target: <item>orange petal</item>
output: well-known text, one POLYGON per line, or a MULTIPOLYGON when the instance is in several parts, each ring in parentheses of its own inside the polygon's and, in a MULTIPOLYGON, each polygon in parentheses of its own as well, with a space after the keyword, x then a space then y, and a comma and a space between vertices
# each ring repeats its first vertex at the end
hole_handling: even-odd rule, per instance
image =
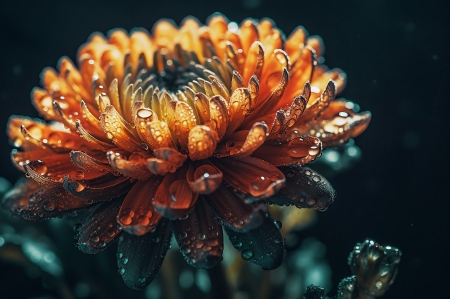
POLYGON ((132 153, 128 158, 128 160, 124 157, 119 154, 121 153, 114 153, 113 151, 109 151, 107 154, 108 161, 113 169, 124 176, 140 180, 147 180, 151 175, 147 167, 147 163, 145 159, 141 154, 137 153, 132 153))
POLYGON ((154 202, 155 210, 163 216, 169 218, 174 219, 182 217, 190 212, 193 208, 198 197, 198 193, 193 192, 186 180, 187 167, 184 167, 175 173, 167 173, 159 186, 155 196, 154 202))
POLYGON ((169 172, 171 173, 175 172, 178 168, 182 166, 187 157, 187 156, 182 154, 176 150, 171 148, 159 148, 154 150, 155 158, 151 158, 147 159, 147 167, 151 173, 158 175, 164 175, 169 172))
POLYGON ((254 152, 253 156, 260 158, 276 166, 281 166, 295 164, 305 164, 313 161, 318 157, 320 157, 322 150, 322 145, 320 139, 309 136, 302 136, 293 134, 289 142, 281 142, 278 140, 272 140, 265 143, 254 152))
POLYGON ((128 233, 136 235, 143 235, 155 228, 161 218, 161 215, 155 212, 152 202, 158 187, 161 182, 161 177, 154 176, 146 181, 140 181, 135 184, 128 193, 123 202, 117 217, 117 220, 121 227, 128 233))
POLYGON ((228 109, 229 119, 230 120, 225 134, 225 138, 230 135, 241 125, 244 120, 245 116, 250 112, 251 106, 251 95, 248 89, 244 88, 236 88, 232 94, 229 100, 229 105, 228 109))
POLYGON ((292 63, 293 62, 299 58, 300 54, 300 53, 304 46, 307 38, 308 37, 308 33, 304 27, 303 26, 299 26, 291 33, 286 41, 285 50, 291 59, 292 63))
POLYGON ((71 151, 70 154, 70 158, 73 164, 78 167, 85 171, 94 172, 112 172, 112 169, 108 163, 99 160, 95 158, 90 156, 84 152, 82 151, 71 151))
POLYGON ((138 152, 141 150, 140 145, 141 143, 137 134, 130 124, 124 119, 122 117, 112 105, 108 105, 105 110, 102 114, 100 119, 100 123, 102 128, 105 133, 107 138, 112 140, 114 144, 128 151, 133 152, 138 152))
POLYGON ((336 89, 333 81, 329 81, 327 86, 320 97, 316 99, 313 103, 306 108, 304 112, 299 118, 297 122, 294 127, 298 124, 300 125, 308 122, 319 117, 320 115, 334 99, 336 94, 336 89))
POLYGON ((262 160, 248 156, 250 157, 234 158, 224 158, 212 160, 213 164, 221 170, 223 174, 223 180, 231 186, 258 199, 263 199, 271 196, 277 192, 280 188, 284 186, 285 179, 283 174, 274 166, 262 160))
POLYGON ((204 125, 198 125, 190 130, 188 140, 188 149, 191 160, 200 160, 205 159, 211 156, 216 148, 218 137, 217 132, 204 125))
POLYGON ((263 144, 268 136, 269 129, 265 122, 257 122, 253 124, 251 129, 247 131, 240 131, 235 133, 228 138, 228 142, 219 146, 217 150, 217 156, 221 157, 226 156, 242 157, 251 155, 257 148, 263 144))
POLYGON ((187 180, 189 184, 193 191, 202 194, 209 194, 215 191, 219 187, 222 182, 222 172, 212 164, 209 162, 196 166, 191 163, 187 174, 187 180))

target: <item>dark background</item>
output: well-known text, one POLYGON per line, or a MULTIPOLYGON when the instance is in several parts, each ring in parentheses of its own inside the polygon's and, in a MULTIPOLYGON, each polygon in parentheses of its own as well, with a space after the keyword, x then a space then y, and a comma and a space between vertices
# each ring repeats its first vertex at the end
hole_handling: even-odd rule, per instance
MULTIPOLYGON (((446 297, 448 283, 444 279, 448 271, 447 220, 449 194, 447 190, 448 174, 445 141, 448 137, 444 117, 448 120, 449 82, 449 31, 448 10, 438 1, 394 1, 390 0, 310 1, 267 0, 223 1, 106 1, 68 0, 62 1, 3 1, 0 5, 0 126, 4 126, 10 114, 37 115, 29 99, 30 90, 39 84, 39 74, 45 66, 55 67, 60 56, 67 55, 75 62, 76 49, 95 31, 106 32, 113 28, 120 27, 129 30, 135 27, 144 27, 150 30, 155 22, 162 17, 173 19, 178 25, 186 15, 194 15, 203 23, 212 12, 222 12, 231 20, 239 23, 247 17, 260 18, 270 16, 287 35, 298 25, 303 25, 310 33, 322 36, 326 46, 325 58, 327 66, 341 68, 348 74, 348 84, 342 96, 357 102, 363 110, 370 110, 374 117, 366 132, 355 141, 362 150, 362 160, 350 170, 336 177, 331 181, 338 194, 337 200, 326 213, 321 213, 317 225, 301 234, 315 236, 328 247, 327 256, 333 271, 333 286, 350 273, 346 258, 355 243, 369 237, 381 243, 399 247, 403 253, 398 278, 393 286, 383 298, 425 298, 446 297)), ((5 134, 0 134, 0 154, 1 176, 14 183, 21 175, 9 162, 10 147, 5 134)))

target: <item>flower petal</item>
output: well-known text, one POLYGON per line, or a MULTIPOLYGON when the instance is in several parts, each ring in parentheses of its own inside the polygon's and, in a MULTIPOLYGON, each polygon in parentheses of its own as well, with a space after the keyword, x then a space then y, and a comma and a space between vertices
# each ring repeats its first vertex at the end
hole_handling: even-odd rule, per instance
POLYGON ((145 180, 149 178, 152 174, 147 167, 147 163, 142 154, 136 153, 131 154, 128 158, 128 160, 124 157, 119 154, 121 153, 115 153, 112 151, 108 151, 107 156, 108 160, 113 169, 124 176, 140 180, 145 180))
POLYGON ((79 197, 90 199, 94 201, 101 201, 108 200, 112 198, 116 197, 128 191, 132 183, 131 183, 129 179, 121 176, 115 176, 112 174, 105 174, 105 175, 89 180, 73 180, 68 177, 64 177, 63 183, 64 189, 73 194, 79 197))
POLYGON ((302 115, 298 118, 297 124, 301 125, 319 117, 320 113, 322 113, 334 99, 336 94, 336 89, 335 85, 333 81, 329 81, 326 87, 321 96, 308 106, 302 115))
POLYGON ((162 219, 153 233, 148 233, 142 236, 136 236, 124 233, 120 236, 119 241, 117 257, 119 272, 127 286, 133 289, 142 289, 151 283, 157 274, 163 262, 168 249, 169 250, 172 231, 169 219, 162 219))
POLYGON ((262 160, 249 156, 248 157, 236 158, 225 158, 212 160, 213 164, 217 166, 224 174, 223 180, 231 186, 258 199, 268 198, 277 192, 283 186, 285 181, 284 174, 274 166, 262 160))
POLYGON ((158 188, 153 203, 156 211, 165 217, 173 219, 179 218, 187 214, 193 209, 198 197, 198 193, 193 192, 186 180, 187 165, 185 165, 175 173, 167 173, 158 188))
POLYGON ((35 180, 22 178, 15 184, 13 188, 6 193, 1 201, 3 209, 17 215, 21 213, 21 211, 27 207, 29 203, 30 196, 41 188, 42 188, 35 180))
POLYGON ((354 106, 353 102, 342 100, 335 100, 337 101, 332 101, 325 111, 321 115, 316 122, 310 123, 310 124, 297 127, 298 134, 313 134, 323 142, 324 147, 336 146, 345 142, 361 134, 367 127, 371 119, 371 114, 368 112, 355 113, 352 109, 348 108, 354 106))
POLYGON ((219 187, 222 182, 223 175, 221 171, 208 161, 202 161, 202 164, 195 164, 191 163, 188 170, 187 175, 187 180, 192 190, 200 194, 209 194, 215 191, 219 187))
MULTIPOLYGON (((222 184, 214 193, 208 195, 206 198, 216 215, 220 220, 221 224, 230 229, 241 232, 247 232, 261 225, 267 212, 266 205, 262 201, 254 203, 247 203, 247 199, 244 194, 235 192, 228 187, 222 184)), ((249 201, 254 201, 251 197, 249 201)))
POLYGON ((199 268, 210 268, 214 266, 222 260, 223 244, 223 233, 222 228, 217 222, 211 209, 208 205, 205 200, 201 198, 197 202, 194 209, 188 215, 186 219, 181 219, 174 222, 175 236, 181 251, 189 265, 199 268))
POLYGON ((93 254, 97 253, 105 249, 120 234, 121 230, 117 224, 116 219, 122 200, 120 199, 117 199, 107 202, 100 205, 88 216, 82 225, 78 233, 78 241, 77 246, 83 253, 93 254))
POLYGON ((82 151, 71 151, 70 154, 70 158, 73 164, 78 167, 85 171, 92 172, 111 172, 113 171, 111 167, 108 163, 101 161, 95 158, 90 156, 84 152, 82 151))
POLYGON ((65 215, 90 206, 95 203, 94 201, 89 199, 78 197, 68 192, 61 187, 57 187, 55 188, 47 188, 39 190, 29 196, 29 202, 27 206, 22 208, 21 215, 25 219, 42 221, 43 220, 51 218, 59 218, 65 215))
POLYGON ((169 172, 171 173, 175 172, 178 168, 182 166, 187 157, 187 156, 182 154, 177 150, 170 148, 159 148, 154 150, 155 158, 150 158, 146 160, 147 164, 147 168, 154 174, 159 175, 164 175, 169 172))
POLYGON ((143 235, 154 229, 161 218, 161 215, 155 212, 152 202, 158 187, 162 179, 156 175, 145 181, 138 181, 131 189, 126 196, 123 202, 117 217, 117 221, 126 232, 136 235, 143 235))
POLYGON ((262 225, 246 233, 241 233, 225 228, 232 244, 241 254, 242 259, 247 260, 261 267, 265 270, 269 270, 274 269, 280 266, 285 256, 284 241, 275 221, 270 216, 266 216, 262 225))
POLYGON ((280 167, 280 170, 286 175, 286 186, 279 191, 278 193, 267 200, 269 203, 281 205, 294 205, 300 208, 310 208, 322 211, 326 210, 333 201, 336 196, 336 193, 329 182, 323 177, 307 167, 295 166, 288 167, 280 167))
POLYGON ((218 136, 216 130, 211 130, 208 126, 202 125, 198 125, 190 130, 188 140, 188 146, 187 146, 191 160, 200 160, 205 159, 212 156, 217 144, 218 136))
POLYGON ((288 142, 281 142, 278 140, 271 140, 266 142, 253 153, 253 156, 268 162, 275 166, 283 166, 295 164, 297 165, 301 165, 309 163, 321 156, 322 150, 322 145, 319 138, 308 136, 296 137, 299 135, 298 131, 292 131, 297 133, 291 133, 292 139, 288 142))

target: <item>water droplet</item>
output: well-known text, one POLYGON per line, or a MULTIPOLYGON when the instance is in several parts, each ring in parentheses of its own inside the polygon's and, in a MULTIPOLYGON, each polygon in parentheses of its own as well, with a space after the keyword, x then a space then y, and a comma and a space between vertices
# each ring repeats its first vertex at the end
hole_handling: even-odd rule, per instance
POLYGON ((121 259, 123 257, 123 253, 119 252, 118 252, 116 256, 117 256, 118 259, 121 259))
POLYGON ((120 275, 124 275, 125 271, 125 269, 124 268, 120 268, 119 267, 118 272, 120 275))
POLYGON ((281 229, 282 227, 282 223, 281 222, 276 220, 275 222, 274 220, 274 223, 277 228, 277 229, 281 229))
POLYGON ((260 176, 253 180, 250 185, 250 194, 253 196, 257 197, 265 193, 267 188, 269 188, 271 182, 272 181, 263 176, 260 176))
POLYGON ((42 208, 45 211, 50 212, 55 210, 55 206, 56 207, 54 202, 49 200, 50 201, 45 202, 42 208))
POLYGON ((314 205, 316 202, 317 201, 313 198, 309 198, 307 201, 307 204, 310 205, 314 205))
POLYGON ((146 143, 142 143, 141 142, 140 147, 146 151, 150 148, 149 147, 146 143))
POLYGON ((125 266, 128 262, 129 261, 128 258, 124 258, 122 262, 125 266))
POLYGON ((240 249, 242 246, 243 245, 242 242, 236 242, 234 245, 235 248, 240 249))
POLYGON ((381 289, 382 285, 382 282, 381 281, 377 281, 376 284, 375 284, 378 289, 381 289))
POLYGON ((140 215, 137 219, 137 220, 140 225, 147 226, 149 223, 150 222, 148 217, 144 215, 140 215))
POLYGON ((39 160, 34 160, 36 161, 31 161, 28 165, 36 172, 41 175, 45 175, 47 172, 47 167, 45 163, 43 161, 39 160))
POLYGON ((308 152, 310 154, 308 155, 314 156, 318 155, 320 153, 320 149, 316 146, 311 146, 308 152))
POLYGON ((113 135, 111 132, 106 132, 106 137, 109 139, 113 139, 114 136, 113 135))
POLYGON ((92 242, 94 243, 98 243, 100 240, 99 236, 93 236, 91 239, 92 242))
POLYGON ((241 252, 241 256, 243 260, 248 260, 252 258, 254 254, 253 251, 249 250, 245 250, 241 252))
POLYGON ((279 244, 281 243, 281 239, 279 238, 275 238, 274 241, 274 243, 279 244))
POLYGON ((152 238, 152 242, 157 243, 161 242, 160 241, 160 238, 157 236, 156 236, 152 238))
POLYGON ((145 119, 150 118, 153 114, 152 110, 148 108, 142 108, 137 111, 137 115, 141 118, 145 119))
POLYGON ((73 185, 73 189, 77 192, 81 192, 86 188, 86 184, 85 184, 81 182, 74 182, 72 183, 73 185))
POLYGON ((199 232, 197 236, 200 240, 202 240, 206 239, 206 235, 204 233, 200 232, 199 232))
POLYGON ((321 181, 320 177, 316 175, 315 174, 312 178, 312 180, 315 182, 317 182, 321 181))

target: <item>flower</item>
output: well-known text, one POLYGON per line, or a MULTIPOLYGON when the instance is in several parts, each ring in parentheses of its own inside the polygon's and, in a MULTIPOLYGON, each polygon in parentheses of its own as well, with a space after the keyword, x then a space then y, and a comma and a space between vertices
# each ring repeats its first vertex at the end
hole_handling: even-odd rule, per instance
POLYGON ((320 157, 323 147, 336 146, 362 133, 370 122, 370 113, 355 113, 352 102, 334 98, 345 86, 346 75, 339 69, 328 70, 321 62, 324 48, 320 37, 308 35, 304 28, 299 27, 285 40, 283 33, 269 19, 245 21, 239 26, 216 13, 205 26, 189 16, 179 28, 167 20, 158 21, 151 35, 143 29, 136 29, 129 34, 119 29, 110 32, 107 38, 96 32, 78 51, 78 69, 66 56, 59 61, 59 73, 49 67, 42 72, 42 87, 32 90, 32 103, 48 123, 20 116, 12 116, 8 125, 8 135, 17 149, 12 150, 12 161, 29 179, 18 183, 3 199, 5 208, 28 219, 41 220, 62 216, 85 210, 90 212, 77 231, 78 247, 85 253, 98 253, 118 238, 118 266, 125 283, 132 288, 142 288, 151 282, 163 262, 173 232, 187 262, 196 267, 211 268, 223 258, 223 228, 242 257, 266 269, 278 268, 284 257, 284 242, 279 230, 280 226, 267 212, 266 203, 324 210, 334 200, 335 192, 326 179, 304 165, 320 157))

